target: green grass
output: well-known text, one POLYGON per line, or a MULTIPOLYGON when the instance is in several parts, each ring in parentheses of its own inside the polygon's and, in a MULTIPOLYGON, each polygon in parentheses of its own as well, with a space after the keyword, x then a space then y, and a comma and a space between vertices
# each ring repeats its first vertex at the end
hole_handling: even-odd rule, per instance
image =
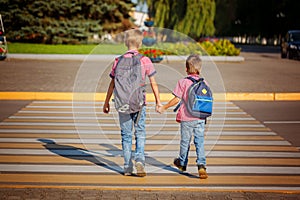
POLYGON ((8 51, 9 53, 13 53, 44 54, 121 54, 125 52, 126 48, 124 44, 101 44, 97 45, 93 44, 81 45, 54 45, 40 44, 18 43, 9 43, 8 46, 8 51))

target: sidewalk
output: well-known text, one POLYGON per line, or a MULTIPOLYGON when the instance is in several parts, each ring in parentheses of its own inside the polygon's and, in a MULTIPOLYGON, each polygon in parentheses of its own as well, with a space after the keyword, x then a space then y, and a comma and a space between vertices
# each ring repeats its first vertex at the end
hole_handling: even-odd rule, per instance
POLYGON ((199 200, 197 199, 206 200, 254 200, 296 200, 300 199, 299 193, 288 193, 280 192, 276 193, 272 192, 228 191, 218 191, 202 190, 186 191, 179 189, 179 191, 175 189, 159 189, 155 190, 147 189, 139 189, 137 188, 133 190, 127 189, 108 189, 95 187, 94 189, 77 189, 72 187, 69 189, 43 188, 38 189, 32 188, 6 189, 4 188, 0 189, 0 196, 2 200, 17 199, 25 199, 62 200, 71 200, 80 199, 97 200, 101 199, 110 200, 171 200, 199 200))
MULTIPOLYGON (((114 60, 114 58, 119 55, 80 55, 60 54, 53 54, 49 55, 45 54, 8 54, 7 58, 18 59, 25 59, 46 60, 78 60, 82 61, 86 59, 87 59, 91 61, 97 61, 110 60, 108 61, 114 60)), ((242 62, 244 61, 244 57, 240 56, 203 56, 201 57, 203 61, 226 62, 242 62)), ((176 56, 171 55, 167 56, 164 56, 165 59, 171 61, 180 61, 184 60, 188 57, 186 56, 176 56)))
MULTIPOLYGON (((106 67, 108 70, 116 55, 45 55, 23 54, 9 54, 8 59, 0 63, 0 76, 1 80, 0 85, 0 100, 41 100, 45 99, 58 100, 71 100, 75 92, 84 92, 88 96, 96 91, 97 100, 104 98, 109 78, 107 77, 108 71, 99 75, 99 71, 106 67), (81 80, 80 90, 74 88, 81 72, 85 73, 91 77, 82 74, 86 80, 81 80), (88 61, 87 69, 81 67, 86 63, 83 61, 88 61), (99 80, 99 87, 95 86, 99 80)), ((220 77, 224 83, 224 90, 214 91, 215 94, 220 93, 223 97, 226 90, 226 100, 257 100, 261 101, 288 100, 300 100, 300 95, 299 90, 300 84, 297 78, 299 61, 289 61, 291 66, 282 71, 282 68, 285 64, 286 60, 280 59, 278 54, 263 54, 243 53, 238 57, 209 57, 216 61, 206 61, 210 64, 215 62, 218 68, 215 73, 209 68, 204 68, 207 72, 209 82, 220 82, 220 77), (219 77, 213 77, 210 73, 220 74, 219 77), (284 84, 277 80, 284 80, 284 84)), ((177 56, 169 56, 160 64, 185 75, 183 68, 185 58, 177 56)), ((174 85, 172 77, 165 71, 159 71, 163 69, 159 64, 156 68, 158 72, 159 80, 167 81, 174 85)), ((161 93, 168 93, 169 95, 172 85, 166 90, 162 90, 161 93)))

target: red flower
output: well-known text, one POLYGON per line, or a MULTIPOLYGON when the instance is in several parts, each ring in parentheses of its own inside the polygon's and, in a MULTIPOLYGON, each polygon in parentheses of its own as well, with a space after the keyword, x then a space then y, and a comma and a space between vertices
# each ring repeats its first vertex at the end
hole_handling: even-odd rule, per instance
POLYGON ((142 55, 152 58, 162 57, 160 56, 164 55, 164 52, 158 49, 140 49, 139 51, 142 55))

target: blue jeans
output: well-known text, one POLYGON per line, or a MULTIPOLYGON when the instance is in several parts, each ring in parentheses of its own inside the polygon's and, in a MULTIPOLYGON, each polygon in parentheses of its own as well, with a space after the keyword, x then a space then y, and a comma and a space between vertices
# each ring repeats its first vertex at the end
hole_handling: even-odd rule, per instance
POLYGON ((196 149, 197 160, 196 161, 197 165, 206 165, 206 161, 204 145, 204 136, 205 124, 205 120, 196 120, 194 121, 182 121, 181 124, 181 135, 179 159, 180 159, 180 164, 183 166, 187 166, 188 162, 188 157, 190 146, 192 135, 194 135, 194 142, 196 149))
POLYGON ((144 106, 140 112, 139 120, 136 124, 135 122, 138 117, 138 112, 136 113, 129 114, 119 113, 119 118, 121 131, 122 141, 122 147, 124 159, 124 168, 126 169, 133 166, 132 161, 132 144, 133 126, 135 131, 135 133, 134 131, 136 143, 135 144, 135 149, 134 160, 137 162, 141 162, 145 165, 145 159, 144 150, 146 134, 145 128, 146 112, 146 107, 144 106))

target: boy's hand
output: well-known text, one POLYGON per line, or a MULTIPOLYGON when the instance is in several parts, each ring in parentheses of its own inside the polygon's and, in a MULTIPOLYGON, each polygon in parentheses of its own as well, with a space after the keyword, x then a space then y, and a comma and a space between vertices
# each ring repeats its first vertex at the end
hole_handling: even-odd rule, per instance
POLYGON ((110 112, 110 107, 109 103, 105 103, 103 106, 103 112, 107 114, 110 112))
POLYGON ((165 111, 164 106, 160 104, 158 105, 156 105, 156 112, 157 112, 161 114, 165 111))

